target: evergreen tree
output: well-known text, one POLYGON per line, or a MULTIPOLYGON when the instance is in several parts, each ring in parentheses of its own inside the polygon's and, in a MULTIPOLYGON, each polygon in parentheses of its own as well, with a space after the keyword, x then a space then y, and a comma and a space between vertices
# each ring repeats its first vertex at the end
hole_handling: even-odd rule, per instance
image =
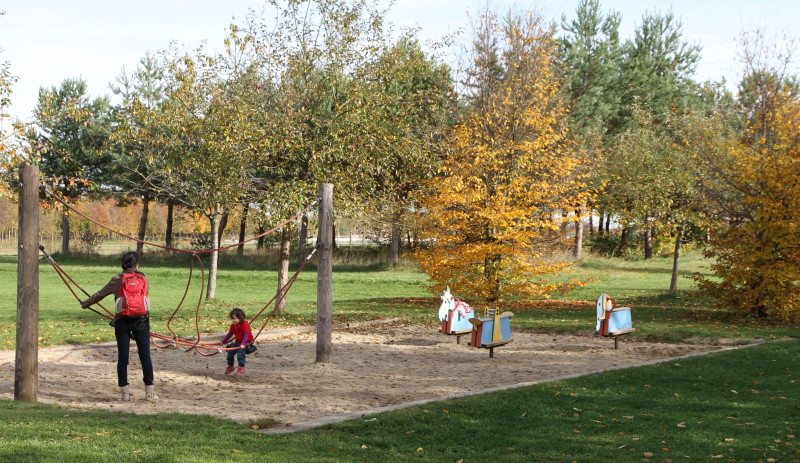
MULTIPOLYGON (((107 97, 89 98, 85 81, 78 79, 66 79, 59 86, 48 89, 40 89, 38 103, 34 110, 34 124, 28 132, 29 143, 38 160, 42 176, 63 198, 74 201, 98 189, 108 178, 108 168, 110 160, 107 150, 111 126, 110 122, 109 101, 107 97)), ((62 219, 62 253, 69 253, 70 226, 67 209, 64 209, 62 219)))

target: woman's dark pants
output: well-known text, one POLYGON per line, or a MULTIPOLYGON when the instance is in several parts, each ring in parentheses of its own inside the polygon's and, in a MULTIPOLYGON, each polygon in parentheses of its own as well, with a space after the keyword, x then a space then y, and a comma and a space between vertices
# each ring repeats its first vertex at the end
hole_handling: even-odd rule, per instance
POLYGON ((147 386, 153 385, 154 380, 153 367, 150 352, 150 338, 149 319, 146 317, 120 317, 115 320, 115 336, 117 341, 118 353, 117 371, 118 377, 118 385, 121 387, 128 385, 127 368, 129 359, 130 343, 131 338, 135 341, 138 350, 138 354, 142 367, 144 384, 147 386))

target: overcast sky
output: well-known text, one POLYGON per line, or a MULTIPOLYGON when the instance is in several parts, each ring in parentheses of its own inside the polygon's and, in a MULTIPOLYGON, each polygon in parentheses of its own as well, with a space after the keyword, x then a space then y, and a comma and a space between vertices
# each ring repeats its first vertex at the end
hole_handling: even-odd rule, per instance
MULTIPOLYGON (((0 10, 6 10, 6 15, 0 18, 0 60, 10 61, 13 73, 20 79, 14 87, 10 112, 14 117, 28 120, 35 105, 39 88, 52 86, 69 77, 80 77, 87 81, 92 96, 108 93, 108 84, 118 75, 123 66, 130 70, 147 51, 164 50, 173 40, 192 48, 204 40, 212 46, 221 43, 227 26, 235 18, 244 18, 249 8, 259 8, 263 2, 255 0, 142 0, 135 2, 88 0, 0 0, 0 10)), ((685 37, 692 43, 702 46, 702 58, 697 68, 697 79, 738 81, 740 67, 737 61, 737 39, 744 32, 759 29, 765 31, 769 39, 776 41, 784 35, 798 37, 797 29, 800 24, 800 0, 677 0, 671 1, 603 0, 604 10, 612 9, 621 12, 623 38, 629 36, 646 11, 671 11, 683 21, 685 37)), ((436 39, 459 30, 468 31, 469 18, 487 4, 486 0, 397 0, 391 9, 388 19, 396 28, 419 27, 422 40, 436 39)), ((487 3, 499 11, 511 5, 536 8, 547 18, 559 20, 562 14, 572 17, 578 0, 554 0, 522 1, 492 0, 487 3)))

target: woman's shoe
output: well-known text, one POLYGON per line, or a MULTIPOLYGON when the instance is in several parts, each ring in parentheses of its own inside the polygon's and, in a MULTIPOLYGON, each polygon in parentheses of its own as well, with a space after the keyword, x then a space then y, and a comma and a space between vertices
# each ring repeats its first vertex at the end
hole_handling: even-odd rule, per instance
POLYGON ((159 396, 155 394, 153 385, 146 385, 145 388, 145 400, 152 401, 158 400, 159 396))

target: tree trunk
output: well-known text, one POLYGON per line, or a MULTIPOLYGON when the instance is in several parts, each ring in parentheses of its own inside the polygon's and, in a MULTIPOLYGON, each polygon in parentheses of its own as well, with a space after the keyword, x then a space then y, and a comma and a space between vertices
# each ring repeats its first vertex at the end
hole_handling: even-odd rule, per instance
POLYGON ((259 237, 257 241, 257 249, 263 249, 264 246, 265 236, 260 236, 266 231, 263 226, 264 225, 259 225, 258 232, 259 237))
POLYGON ((653 225, 651 221, 647 219, 645 224, 644 243, 644 259, 652 259, 653 255, 653 238, 652 240, 653 225))
POLYGON ((138 241, 137 242, 136 251, 140 257, 143 255, 144 244, 141 242, 145 239, 146 233, 146 229, 148 221, 149 210, 150 200, 151 202, 150 196, 146 194, 142 200, 142 210, 140 218, 138 231, 137 235, 138 241))
POLYGON ((167 217, 166 222, 165 241, 165 245, 169 248, 173 248, 173 233, 174 211, 174 205, 171 200, 167 204, 167 217))
POLYGON ((288 227, 284 227, 281 232, 280 261, 278 271, 278 294, 276 300, 276 314, 282 313, 285 308, 285 300, 286 290, 281 290, 288 282, 291 237, 290 232, 288 227))
POLYGON ((336 228, 335 219, 334 219, 331 224, 332 230, 332 249, 334 252, 338 251, 338 246, 336 236, 336 228))
POLYGON ((308 239, 308 218, 307 213, 303 213, 301 220, 298 242, 298 250, 297 257, 298 265, 302 264, 302 262, 306 256, 306 243, 308 239))
POLYGON ((226 212, 222 214, 219 225, 218 238, 217 246, 215 248, 219 247, 221 244, 224 232, 225 232, 228 222, 229 213, 226 212))
POLYGON ((582 259, 583 235, 584 235, 583 224, 581 217, 581 210, 576 208, 575 213, 576 217, 575 224, 575 243, 574 247, 573 254, 576 260, 582 259))
POLYGON ((400 245, 400 214, 396 211, 392 213, 391 230, 390 253, 389 260, 392 265, 396 265, 399 259, 400 245))
POLYGON ((239 231, 239 236, 238 240, 240 244, 238 245, 237 250, 237 255, 244 255, 244 245, 243 241, 245 240, 246 228, 247 217, 249 209, 249 203, 244 203, 242 208, 242 212, 239 231))
POLYGON ((603 227, 604 223, 604 212, 603 210, 599 210, 598 225, 598 235, 602 236, 604 233, 603 227))
POLYGON ((406 234, 407 249, 412 250, 413 250, 412 236, 410 231, 407 231, 406 234))
POLYGON ((607 213, 609 214, 606 214, 605 231, 606 235, 610 233, 610 231, 611 213, 607 213))
POLYGON ((70 246, 70 226, 68 214, 68 209, 64 205, 63 209, 61 221, 61 232, 62 236, 61 253, 65 255, 69 254, 70 246))
POLYGON ((682 227, 678 226, 675 232, 675 243, 673 257, 673 264, 671 280, 669 292, 673 294, 677 292, 677 288, 679 267, 680 249, 682 237, 682 227))
POLYGON ((209 217, 211 229, 210 233, 212 241, 211 247, 216 250, 211 253, 209 266, 207 290, 206 295, 206 300, 212 300, 215 298, 217 278, 217 271, 219 252, 217 249, 219 245, 221 215, 218 211, 214 211, 209 217))
POLYGON ((619 243, 615 251, 614 251, 613 255, 620 256, 625 248, 627 244, 628 234, 629 234, 628 227, 623 227, 622 230, 619 243))
POLYGON ((593 216, 594 212, 592 208, 589 211, 588 224, 588 228, 589 234, 590 236, 594 234, 594 220, 593 216))

